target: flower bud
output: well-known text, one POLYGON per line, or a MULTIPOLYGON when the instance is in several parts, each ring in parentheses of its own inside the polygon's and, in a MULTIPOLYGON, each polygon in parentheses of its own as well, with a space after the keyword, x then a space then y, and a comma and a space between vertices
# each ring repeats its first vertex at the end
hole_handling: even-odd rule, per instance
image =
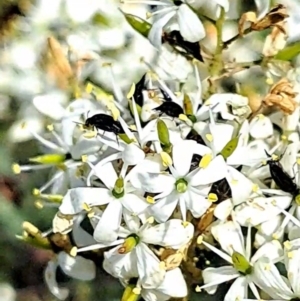
POLYGON ((142 35, 147 38, 151 28, 152 27, 151 24, 141 18, 138 17, 133 15, 124 13, 124 15, 127 21, 133 28, 134 29, 142 35))
POLYGON ((58 164, 63 163, 66 159, 66 155, 64 154, 48 154, 44 155, 38 156, 31 158, 29 158, 29 161, 32 162, 43 164, 58 164))

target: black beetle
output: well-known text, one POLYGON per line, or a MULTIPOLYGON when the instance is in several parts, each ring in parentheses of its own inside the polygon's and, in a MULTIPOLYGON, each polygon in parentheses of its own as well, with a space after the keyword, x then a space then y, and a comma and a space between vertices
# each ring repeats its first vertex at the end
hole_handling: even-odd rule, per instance
POLYGON ((124 134, 125 132, 121 125, 122 124, 118 121, 114 120, 112 116, 104 114, 97 114, 93 116, 88 118, 87 118, 84 125, 87 127, 94 127, 105 132, 112 132, 117 135, 120 134, 124 134))
POLYGON ((153 109, 156 111, 160 112, 160 116, 163 114, 165 114, 169 116, 174 118, 178 118, 180 114, 184 114, 183 108, 181 106, 174 102, 173 102, 168 101, 164 102, 159 106, 153 109))
POLYGON ((270 173, 272 178, 276 184, 281 190, 289 193, 295 196, 299 194, 299 189, 294 180, 283 168, 279 161, 280 160, 282 156, 277 159, 274 159, 265 151, 266 154, 270 159, 266 162, 269 166, 270 173))

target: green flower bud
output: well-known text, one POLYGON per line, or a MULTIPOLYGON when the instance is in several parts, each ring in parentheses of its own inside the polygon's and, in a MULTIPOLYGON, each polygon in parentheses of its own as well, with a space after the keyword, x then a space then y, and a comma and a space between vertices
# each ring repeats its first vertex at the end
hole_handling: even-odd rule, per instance
POLYGON ((28 160, 31 162, 43 164, 58 164, 63 163, 66 159, 66 155, 64 154, 45 154, 47 155, 43 155, 31 158, 28 160))
POLYGON ((128 14, 124 13, 124 15, 128 23, 138 32, 142 35, 147 38, 149 33, 152 26, 151 24, 141 18, 138 17, 131 14, 128 14))
POLYGON ((239 137, 235 137, 229 141, 225 146, 220 153, 223 157, 225 160, 231 156, 237 147, 239 139, 239 137))
POLYGON ((162 145, 167 147, 171 145, 169 138, 169 133, 168 129, 166 125, 163 120, 158 120, 157 124, 157 128, 159 140, 162 145))

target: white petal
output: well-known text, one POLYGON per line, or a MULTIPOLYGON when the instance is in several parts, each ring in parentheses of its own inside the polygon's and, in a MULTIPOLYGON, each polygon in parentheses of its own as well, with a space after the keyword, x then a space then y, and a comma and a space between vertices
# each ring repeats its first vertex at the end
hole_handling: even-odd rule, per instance
POLYGON ((98 205, 107 203, 109 200, 104 199, 100 200, 101 196, 110 196, 110 192, 106 189, 97 188, 83 187, 76 188, 70 189, 64 197, 61 205, 59 208, 60 212, 66 215, 73 215, 79 213, 83 211, 83 204, 85 203, 89 205, 95 203, 98 205))
POLYGON ((186 296, 187 294, 187 286, 184 278, 180 269, 176 268, 167 272, 163 281, 159 287, 156 289, 159 291, 174 298, 182 298, 186 296), (176 285, 173 284, 176 283, 176 285))
POLYGON ((228 254, 232 256, 233 252, 237 252, 245 256, 244 241, 244 239, 240 226, 232 221, 227 221, 229 222, 221 223, 211 227, 211 232, 214 237, 219 243, 221 246, 221 248, 228 254))
MULTIPOLYGON (((196 189, 192 189, 194 190, 188 190, 188 194, 189 195, 185 196, 186 201, 187 209, 189 209, 194 217, 198 218, 203 215, 212 204, 211 202, 202 195, 196 193, 198 190, 196 189)), ((203 194, 207 195, 210 189, 210 185, 204 189, 199 190, 203 194)))
POLYGON ((173 213, 178 202, 178 198, 177 194, 174 192, 169 195, 159 200, 153 205, 149 207, 149 213, 154 216, 154 217, 157 221, 161 223, 166 221, 171 215, 173 213))
POLYGON ((246 201, 249 197, 252 191, 253 187, 253 183, 246 177, 240 172, 234 168, 230 166, 228 166, 228 174, 226 178, 231 189, 232 193, 232 197, 233 203, 235 206, 246 201))
POLYGON ((190 241, 193 236, 194 228, 190 222, 187 226, 183 226, 182 220, 178 219, 172 219, 164 223, 159 224, 153 227, 146 228, 141 234, 141 239, 145 242, 158 245, 171 247, 172 248, 177 249, 186 244, 190 241))
POLYGON ((271 121, 268 117, 262 116, 264 117, 257 117, 253 119, 250 123, 250 134, 253 138, 258 139, 264 139, 269 137, 273 135, 273 126, 271 121))
POLYGON ((70 277, 84 281, 88 281, 94 279, 96 275, 96 268, 94 262, 90 260, 84 258, 80 256, 73 257, 64 252, 60 252, 58 255, 58 262, 63 272, 70 277))
POLYGON ((204 288, 209 294, 213 294, 216 292, 218 285, 219 284, 223 283, 238 277, 240 276, 238 272, 231 266, 222 266, 224 267, 214 268, 207 268, 203 270, 202 275, 204 281, 205 287, 206 285, 208 286, 204 288), (217 283, 214 285, 212 284, 217 283))
POLYGON ((279 241, 275 240, 268 242, 258 249, 251 259, 251 263, 253 263, 259 259, 259 258, 266 257, 271 261, 280 257, 283 255, 283 250, 281 245, 279 241))
POLYGON ((141 242, 135 247, 137 258, 137 266, 139 273, 139 279, 141 280, 141 284, 145 289, 155 288, 161 284, 165 276, 166 271, 160 267, 159 260, 149 248, 146 244, 141 242))
POLYGON ((108 189, 112 190, 115 184, 115 182, 117 179, 117 175, 115 170, 111 162, 107 163, 103 165, 100 160, 100 162, 94 167, 97 177, 99 177, 104 184, 105 184, 108 189))
POLYGON ((94 233, 94 239, 99 242, 104 243, 110 243, 116 240, 118 236, 118 231, 120 227, 122 215, 122 204, 120 200, 116 199, 111 201, 110 202, 107 207, 104 211, 99 222, 96 227, 94 233))
POLYGON ((152 193, 159 193, 164 191, 166 193, 170 192, 175 189, 175 181, 176 181, 173 176, 168 174, 146 173, 145 172, 141 173, 140 172, 135 175, 136 182, 132 182, 133 186, 139 189, 152 193))
POLYGON ((197 42, 204 38, 205 36, 205 31, 203 25, 197 15, 185 4, 181 4, 179 7, 177 14, 178 18, 178 21, 180 32, 183 37, 186 41, 193 42, 197 42))
POLYGON ((150 31, 148 35, 148 38, 153 45, 158 48, 162 47, 161 46, 161 40, 163 28, 176 13, 174 10, 167 13, 162 17, 156 21, 155 22, 152 26, 150 31))
POLYGON ((56 270, 58 265, 57 262, 51 261, 49 261, 45 270, 44 275, 45 281, 50 291, 54 296, 60 300, 64 300, 68 297, 69 293, 69 290, 66 288, 59 288, 58 284, 56 280, 56 270))
POLYGON ((174 145, 172 153, 173 163, 176 170, 178 174, 178 176, 183 177, 189 172, 190 167, 194 151, 194 147, 197 145, 196 141, 190 140, 183 140, 183 141, 174 145))
POLYGON ((81 214, 76 218, 74 218, 74 223, 72 231, 72 237, 77 247, 81 247, 89 245, 92 245, 98 243, 94 240, 93 236, 83 229, 80 225, 82 221, 86 218, 86 215, 85 214, 81 214))
POLYGON ((198 172, 194 174, 192 178, 190 179, 187 177, 188 180, 190 185, 194 186, 203 185, 207 185, 213 183, 222 179, 226 177, 227 173, 227 167, 226 163, 224 159, 221 155, 219 155, 211 161, 209 165, 205 168, 201 168, 198 172))
POLYGON ((291 300, 294 296, 291 290, 291 288, 287 285, 288 281, 282 276, 280 274, 275 265, 266 258, 264 258, 257 261, 254 265, 254 269, 253 273, 254 283, 258 286, 269 295, 273 298, 278 299, 291 300))
POLYGON ((125 163, 129 165, 135 165, 139 163, 145 158, 145 154, 144 151, 139 148, 136 144, 132 143, 126 145, 123 152, 122 153, 122 159, 124 162, 125 163))
POLYGON ((224 301, 239 300, 243 300, 247 295, 248 285, 246 277, 238 277, 233 283, 227 293, 224 299, 224 301))
POLYGON ((229 199, 227 199, 218 204, 215 208, 214 212, 214 216, 221 220, 225 221, 227 218, 231 213, 233 209, 233 205, 231 200, 229 199))
POLYGON ((131 213, 129 214, 133 214, 135 215, 144 212, 149 205, 144 199, 132 193, 128 193, 130 194, 125 194, 122 201, 123 206, 131 213))
POLYGON ((258 15, 258 19, 260 19, 266 15, 270 9, 270 3, 269 1, 261 0, 255 0, 255 3, 257 7, 258 15))

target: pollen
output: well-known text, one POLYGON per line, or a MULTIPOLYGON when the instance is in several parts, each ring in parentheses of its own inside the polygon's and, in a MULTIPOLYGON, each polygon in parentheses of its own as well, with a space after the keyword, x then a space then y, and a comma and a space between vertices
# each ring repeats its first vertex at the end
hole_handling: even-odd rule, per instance
POLYGON ((84 208, 82 209, 86 211, 89 212, 93 209, 86 203, 83 203, 82 207, 84 208))
POLYGON ((294 253, 295 252, 291 251, 287 253, 289 259, 292 259, 294 257, 294 253))
POLYGON ((297 158, 296 163, 297 161, 297 165, 300 165, 300 158, 297 158))
POLYGON ((201 168, 205 168, 209 165, 212 160, 212 154, 205 154, 202 158, 199 164, 200 169, 201 168))
POLYGON ((260 114, 256 117, 260 120, 266 119, 264 118, 266 117, 262 114, 260 114))
POLYGON ((205 136, 208 141, 211 142, 213 141, 213 137, 212 134, 206 134, 205 136))
POLYGON ((85 86, 85 91, 90 94, 92 93, 93 89, 93 85, 91 83, 87 83, 86 88, 85 86))
POLYGON ((259 186, 257 184, 253 184, 252 189, 253 192, 258 192, 259 186))
POLYGON ((154 204, 155 203, 155 199, 153 197, 149 196, 147 196, 146 201, 151 204, 154 204))
POLYGON ((232 179, 231 182, 231 184, 236 185, 238 184, 238 180, 234 179, 232 179))
POLYGON ((73 247, 70 251, 69 253, 71 255, 69 256, 76 257, 77 255, 78 248, 77 247, 73 247))
POLYGON ((199 236, 198 236, 197 240, 197 244, 201 245, 203 241, 203 236, 201 235, 199 236))
POLYGON ((13 164, 12 166, 12 170, 14 173, 15 174, 20 174, 21 172, 21 168, 19 164, 13 164))

